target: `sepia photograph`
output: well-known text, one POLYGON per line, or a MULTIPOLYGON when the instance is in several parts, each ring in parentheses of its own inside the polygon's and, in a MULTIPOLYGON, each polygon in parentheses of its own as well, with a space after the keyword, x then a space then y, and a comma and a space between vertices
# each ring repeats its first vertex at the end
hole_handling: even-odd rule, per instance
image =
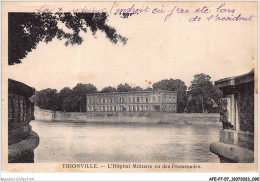
POLYGON ((2 2, 2 9, 2 159, 2 170, 12 172, 153 172, 258 172, 258 41, 258 2, 114 2, 2 2))

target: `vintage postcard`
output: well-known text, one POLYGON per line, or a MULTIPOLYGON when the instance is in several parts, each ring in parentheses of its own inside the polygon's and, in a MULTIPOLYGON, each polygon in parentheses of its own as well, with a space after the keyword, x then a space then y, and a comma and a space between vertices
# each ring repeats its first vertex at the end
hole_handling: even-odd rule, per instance
POLYGON ((258 68, 258 13, 258 2, 131 2, 46 2, 2 2, 2 129, 2 170, 10 172, 254 172, 258 171, 258 68))

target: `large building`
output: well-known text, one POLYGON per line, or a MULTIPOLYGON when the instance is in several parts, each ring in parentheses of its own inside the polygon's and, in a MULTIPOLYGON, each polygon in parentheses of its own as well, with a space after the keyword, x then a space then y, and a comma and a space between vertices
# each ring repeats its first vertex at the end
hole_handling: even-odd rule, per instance
POLYGON ((177 112, 177 93, 174 91, 140 91, 136 92, 122 92, 100 93, 94 93, 86 95, 86 100, 87 112, 177 112))

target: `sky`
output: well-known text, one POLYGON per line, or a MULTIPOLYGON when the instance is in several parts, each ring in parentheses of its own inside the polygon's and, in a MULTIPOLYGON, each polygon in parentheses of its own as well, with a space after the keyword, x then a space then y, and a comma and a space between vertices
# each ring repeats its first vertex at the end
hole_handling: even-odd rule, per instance
MULTIPOLYGON (((128 83, 132 86, 140 86, 144 88, 151 86, 154 83, 163 79, 182 79, 188 87, 196 74, 203 73, 210 75, 213 81, 227 77, 240 75, 248 72, 253 68, 254 62, 257 58, 257 20, 246 22, 209 22, 205 21, 199 22, 188 22, 190 15, 183 15, 175 14, 166 22, 164 22, 164 15, 139 14, 125 19, 115 15, 110 15, 107 24, 115 28, 117 32, 128 39, 126 46, 121 43, 113 44, 106 38, 104 33, 98 31, 95 37, 90 32, 81 34, 84 40, 81 45, 65 46, 65 40, 60 41, 56 39, 47 44, 42 42, 38 44, 37 48, 31 52, 22 60, 22 64, 18 64, 13 66, 8 66, 8 77, 22 82, 39 90, 47 88, 51 88, 59 90, 66 86, 72 88, 78 83, 93 83, 100 91, 103 87, 110 86, 116 87, 119 83, 128 83)), ((246 15, 252 13, 249 8, 237 7, 236 12, 240 11, 246 15)))

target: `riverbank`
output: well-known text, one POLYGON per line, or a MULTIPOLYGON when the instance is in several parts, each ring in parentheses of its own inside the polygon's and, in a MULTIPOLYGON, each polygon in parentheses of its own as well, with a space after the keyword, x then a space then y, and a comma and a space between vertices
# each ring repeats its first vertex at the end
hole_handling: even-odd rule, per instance
POLYGON ((168 113, 146 112, 113 112, 99 113, 94 116, 92 113, 65 112, 55 111, 57 112, 35 108, 35 120, 60 121, 80 122, 97 123, 127 123, 162 124, 207 124, 222 125, 219 121, 219 113, 168 113))

